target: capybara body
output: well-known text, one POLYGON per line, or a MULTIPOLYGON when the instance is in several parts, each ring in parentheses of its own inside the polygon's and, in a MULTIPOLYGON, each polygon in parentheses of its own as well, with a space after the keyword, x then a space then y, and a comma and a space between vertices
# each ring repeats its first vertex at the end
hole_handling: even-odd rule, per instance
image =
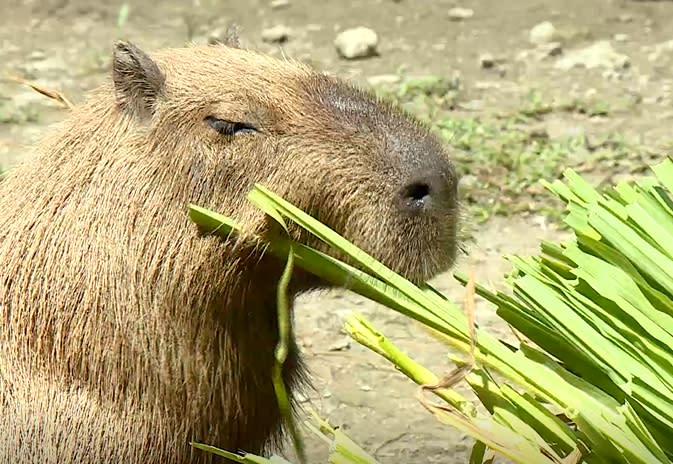
MULTIPOLYGON (((354 87, 295 62, 275 59, 230 43, 162 50, 150 55, 129 43, 117 42, 114 48, 111 80, 93 92, 37 145, 35 156, 10 171, 0 185, 0 464, 67 463, 186 464, 222 459, 191 447, 191 440, 234 451, 269 453, 282 442, 284 428, 271 381, 277 335, 276 288, 285 263, 265 252, 263 238, 279 232, 278 226, 245 198, 256 181, 298 206, 411 280, 421 282, 452 266, 456 252, 457 178, 452 163, 436 138, 422 125, 398 109, 354 87), (202 231, 188 219, 186 205, 193 203, 235 218, 245 233, 227 240, 202 231)), ((293 344, 283 373, 291 394, 305 385, 306 374, 293 344)), ((296 268, 289 288, 292 297, 308 290, 326 288, 328 284, 296 268)), ((334 255, 324 244, 293 226, 293 238, 334 255)))

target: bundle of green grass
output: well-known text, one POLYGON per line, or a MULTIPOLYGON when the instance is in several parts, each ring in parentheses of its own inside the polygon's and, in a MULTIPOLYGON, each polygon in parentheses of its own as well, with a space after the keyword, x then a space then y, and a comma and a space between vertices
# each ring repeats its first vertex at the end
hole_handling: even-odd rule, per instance
MULTIPOLYGON (((428 285, 419 287, 401 278, 316 221, 259 185, 248 198, 282 224, 290 219, 359 262, 369 272, 363 272, 299 244, 283 240, 270 244, 270 250, 288 258, 288 274, 295 264, 339 284, 348 282, 349 288, 427 326, 453 346, 459 354, 452 357, 486 411, 481 413, 476 405, 414 361, 363 318, 355 314, 346 319, 346 329, 354 339, 390 361, 419 385, 435 384, 436 401, 425 406, 440 419, 475 438, 470 463, 483 463, 489 450, 517 463, 673 463, 673 216, 673 161, 668 159, 652 167, 650 175, 636 182, 621 182, 601 194, 572 170, 565 171, 564 180, 545 184, 548 190, 568 204, 565 221, 575 234, 564 244, 542 242, 539 256, 509 258, 514 268, 505 281, 512 292, 493 292, 477 284, 475 292, 496 305, 499 316, 524 336, 519 346, 511 346, 478 327, 473 333, 466 312, 428 285)), ((376 461, 338 431, 316 418, 310 428, 332 442, 330 462, 372 464, 376 461)), ((193 205, 191 219, 205 226, 219 227, 224 235, 238 227, 232 220, 193 205)), ((288 463, 277 455, 270 460, 250 455, 240 455, 197 444, 193 445, 241 462, 288 463)), ((455 277, 464 284, 470 283, 462 274, 455 277)), ((281 308, 279 318, 288 317, 281 308)))

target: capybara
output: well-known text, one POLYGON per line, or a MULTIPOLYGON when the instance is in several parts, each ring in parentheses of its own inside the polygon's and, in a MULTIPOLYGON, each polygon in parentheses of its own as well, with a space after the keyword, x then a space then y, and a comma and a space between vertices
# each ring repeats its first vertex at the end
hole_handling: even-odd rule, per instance
MULTIPOLYGON (((283 230, 245 198, 254 183, 260 183, 321 221, 399 273, 418 284, 450 268, 455 261, 458 208, 456 171, 445 148, 430 130, 402 110, 364 90, 298 62, 277 59, 231 42, 188 46, 147 53, 126 40, 114 43, 110 80, 95 90, 46 136, 24 163, 14 167, 0 184, 0 463, 173 464, 219 462, 223 459, 190 446, 191 440, 234 451, 269 454, 285 442, 286 426, 278 408, 271 379, 277 336, 277 287, 285 262, 265 251, 265 240, 283 230), (224 239, 195 226, 186 213, 190 202, 234 218, 245 229, 241 236, 224 239)), ((291 395, 310 383, 294 343, 283 373, 291 395)), ((329 288, 330 284, 296 268, 289 287, 292 299, 305 291, 329 288)), ((289 231, 295 240, 337 256, 324 244, 295 226, 289 231)))

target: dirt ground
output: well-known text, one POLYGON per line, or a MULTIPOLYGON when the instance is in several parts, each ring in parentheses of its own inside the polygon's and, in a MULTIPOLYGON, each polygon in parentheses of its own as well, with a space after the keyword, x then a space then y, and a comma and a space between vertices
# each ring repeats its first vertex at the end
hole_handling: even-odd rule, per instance
MULTIPOLYGON (((607 116, 597 117, 582 112, 548 112, 535 121, 550 137, 581 132, 589 137, 615 131, 645 146, 667 147, 670 141, 673 41, 673 2, 622 0, 463 0, 361 0, 318 2, 314 0, 262 1, 171 0, 157 3, 141 0, 129 2, 128 19, 121 29, 117 24, 122 3, 79 0, 0 1, 0 67, 61 91, 76 102, 107 75, 111 45, 117 37, 127 37, 147 49, 185 44, 188 40, 202 41, 234 20, 242 27, 244 44, 277 55, 297 58, 366 86, 372 77, 396 75, 401 68, 416 75, 460 76, 463 105, 452 108, 450 116, 489 115, 518 108, 533 88, 551 99, 571 96, 598 98, 613 108, 607 116), (337 32, 355 26, 367 26, 378 33, 378 56, 352 61, 340 59, 333 43, 337 32), (613 62, 595 67, 559 68, 556 63, 576 50, 607 40, 620 57, 628 57, 628 65, 613 62), (537 46, 529 41, 529 31, 544 20, 553 23, 561 52, 552 45, 537 46), (283 44, 263 42, 262 30, 279 24, 289 27, 289 39, 283 44), (447 11, 454 7, 470 8, 473 16, 452 21, 447 11)), ((296 311, 298 335, 314 377, 316 392, 303 403, 340 427, 382 463, 466 463, 472 440, 435 420, 415 399, 416 386, 375 354, 350 341, 341 329, 345 312, 354 310, 366 315, 382 332, 439 375, 450 368, 444 347, 407 319, 347 292, 303 296, 296 311)), ((539 239, 559 239, 564 233, 535 214, 504 214, 478 224, 473 240, 456 267, 463 270, 474 263, 480 283, 499 285, 508 267, 501 254, 536 253, 539 239)), ((36 140, 48 124, 62 118, 64 111, 40 95, 7 79, 0 81, 0 166, 10 167, 26 154, 25 146, 36 140)), ((479 301, 477 317, 479 324, 500 335, 508 332, 491 307, 479 301)), ((439 289, 460 303, 464 291, 449 273, 434 280, 439 289)), ((327 446, 306 433, 309 463, 326 462, 327 446)), ((592 177, 600 182, 615 175, 612 159, 593 168, 592 177)), ((549 170, 549 179, 558 177, 561 169, 549 170)))

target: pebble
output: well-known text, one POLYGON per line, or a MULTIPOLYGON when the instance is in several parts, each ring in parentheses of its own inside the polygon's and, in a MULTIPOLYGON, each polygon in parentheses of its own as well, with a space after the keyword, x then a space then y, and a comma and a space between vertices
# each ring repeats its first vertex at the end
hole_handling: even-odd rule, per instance
POLYGON ((551 43, 544 44, 538 47, 538 49, 541 53, 541 58, 552 57, 561 55, 563 51, 562 46, 560 42, 549 42, 551 43))
POLYGON ((514 59, 519 62, 526 61, 530 59, 533 54, 530 50, 521 50, 516 54, 514 59))
POLYGON ((561 118, 551 117, 545 121, 545 131, 550 139, 561 139, 567 137, 577 137, 586 135, 586 129, 582 126, 573 124, 561 118))
POLYGON ((673 119, 673 111, 665 111, 663 112, 657 112, 659 113, 655 117, 659 120, 664 120, 673 119))
POLYGON ((277 25, 272 27, 264 29, 261 34, 262 41, 270 43, 282 43, 288 40, 288 39, 291 34, 291 30, 289 27, 282 25, 277 25))
POLYGON ((648 105, 653 105, 659 103, 661 100, 661 96, 650 96, 648 97, 644 97, 642 101, 643 104, 648 105))
POLYGON ((342 351, 346 350, 350 348, 350 338, 344 338, 342 339, 337 341, 333 343, 328 347, 328 351, 342 351))
POLYGON ((223 38, 225 29, 223 28, 218 28, 214 30, 209 32, 206 38, 207 43, 212 45, 213 44, 221 43, 221 42, 223 38))
POLYGON ((231 24, 229 26, 223 27, 219 27, 211 31, 208 35, 206 39, 209 44, 223 43, 221 42, 227 43, 232 41, 232 39, 235 41, 239 34, 239 29, 237 25, 231 24))
POLYGON ((465 188, 469 189, 477 187, 479 183, 479 179, 476 175, 466 174, 460 178, 459 184, 461 188, 465 188))
POLYGON ((564 52, 560 42, 552 42, 546 44, 540 45, 534 49, 522 50, 515 55, 515 61, 523 62, 527 62, 533 59, 536 59, 540 61, 547 59, 549 57, 553 57, 561 55, 564 52))
POLYGON ((606 69, 601 74, 603 78, 609 81, 616 81, 623 80, 624 76, 622 73, 615 69, 606 69))
POLYGON ((34 50, 28 55, 28 60, 33 61, 38 61, 46 59, 46 54, 41 50, 34 50))
POLYGON ((482 81, 476 81, 474 84, 474 88, 478 90, 486 90, 499 89, 503 86, 498 82, 482 81))
POLYGON ((272 0, 270 3, 270 7, 274 9, 278 9, 283 8, 290 6, 290 1, 288 0, 272 0))
POLYGON ((653 50, 648 55, 648 60, 652 62, 658 62, 664 54, 669 53, 673 50, 673 40, 669 40, 664 42, 663 42, 652 47, 648 47, 649 50, 653 50))
POLYGON ((354 59, 370 57, 377 54, 378 37, 375 31, 369 28, 363 27, 357 27, 345 30, 338 34, 334 40, 334 44, 340 56, 346 59, 354 59))
POLYGON ((448 16, 450 20, 457 21, 468 19, 474 17, 474 12, 472 9, 459 7, 454 7, 456 8, 451 8, 448 12, 448 16))
POLYGON ((495 64, 495 59, 493 55, 489 53, 484 53, 480 55, 479 60, 480 66, 483 68, 488 69, 492 68, 495 64))
POLYGON ((399 75, 393 74, 385 74, 381 75, 377 75, 368 77, 367 80, 368 84, 372 86, 387 85, 391 85, 399 83, 401 79, 399 75))
POLYGON ((561 70, 569 70, 576 67, 583 67, 590 69, 601 67, 607 68, 612 70, 625 68, 629 66, 630 62, 628 56, 617 52, 607 40, 601 40, 587 47, 573 50, 566 52, 565 56, 557 60, 555 67, 561 70))
POLYGON ((548 21, 544 21, 536 25, 530 30, 529 35, 529 42, 535 45, 540 45, 552 42, 554 39, 556 34, 556 30, 552 23, 548 21))
POLYGON ((620 42, 626 42, 628 39, 628 35, 623 33, 618 33, 613 36, 613 37, 615 41, 620 42))
POLYGON ((485 106, 485 102, 482 100, 474 99, 476 100, 472 100, 460 103, 458 106, 462 109, 468 111, 481 111, 483 110, 485 106))

